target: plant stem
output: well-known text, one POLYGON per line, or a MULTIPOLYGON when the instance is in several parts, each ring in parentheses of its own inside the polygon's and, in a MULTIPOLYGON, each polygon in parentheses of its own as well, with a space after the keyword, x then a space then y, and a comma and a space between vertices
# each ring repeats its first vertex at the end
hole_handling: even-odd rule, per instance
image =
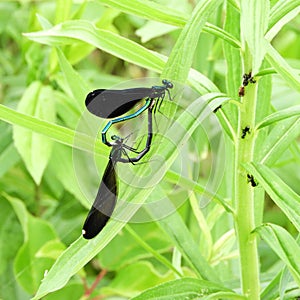
MULTIPOLYGON (((240 255, 240 263, 241 281, 243 293, 248 299, 255 300, 259 299, 260 286, 259 281, 259 263, 257 249, 257 242, 255 236, 250 233, 255 227, 254 194, 254 189, 247 180, 247 172, 242 165, 253 160, 254 147, 255 143, 255 133, 254 135, 256 103, 257 84, 249 83, 245 90, 245 94, 239 114, 239 126, 235 159, 236 172, 235 179, 235 195, 236 217, 236 230, 240 255), (242 139, 243 129, 247 126, 250 128, 250 132, 246 134, 242 139)), ((244 70, 249 73, 251 64, 249 61, 250 53, 245 50, 244 57, 244 70)))
POLYGON ((89 298, 89 297, 96 288, 98 284, 103 278, 106 275, 107 271, 108 270, 103 269, 97 276, 91 287, 86 290, 84 294, 84 296, 86 299, 89 298))

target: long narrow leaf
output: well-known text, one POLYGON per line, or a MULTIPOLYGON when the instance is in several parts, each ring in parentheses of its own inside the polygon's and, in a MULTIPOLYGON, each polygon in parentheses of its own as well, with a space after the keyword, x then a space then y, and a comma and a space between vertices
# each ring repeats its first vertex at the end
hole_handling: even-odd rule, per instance
MULTIPOLYGON (((14 126, 13 131, 14 143, 26 166, 31 175, 37 184, 40 184, 41 179, 45 168, 48 163, 53 145, 51 140, 19 126, 14 126)), ((18 111, 22 113, 28 114, 51 122, 55 122, 55 104, 53 101, 53 90, 48 86, 44 86, 39 82, 33 82, 26 90, 18 105, 18 111)))
MULTIPOLYGON (((161 227, 167 234, 175 244, 184 257, 200 278, 207 280, 218 282, 219 280, 218 276, 199 251, 194 251, 197 249, 197 245, 187 227, 184 223, 180 215, 176 212, 171 214, 165 218, 158 221, 158 222, 161 227)), ((165 205, 164 210, 167 206, 170 211, 175 209, 172 204, 165 201, 165 205)), ((155 218, 156 216, 154 211, 148 212, 155 218)))
POLYGON ((297 105, 283 110, 281 110, 270 115, 263 119, 256 127, 257 129, 261 129, 267 126, 269 126, 276 122, 286 119, 291 117, 300 115, 300 105, 297 105))
POLYGON ((255 163, 250 164, 245 166, 249 173, 252 174, 259 183, 266 191, 279 208, 285 213, 288 218, 294 225, 300 232, 300 196, 293 191, 290 187, 281 180, 279 176, 274 173, 271 169, 264 165, 255 163))
POLYGON ((299 136, 300 124, 300 119, 295 117, 294 117, 289 120, 284 121, 277 124, 266 138, 263 145, 264 145, 260 154, 259 155, 260 162, 267 165, 271 165, 279 159, 280 157, 286 150, 295 139, 299 136))
POLYGON ((268 27, 268 31, 265 37, 269 41, 271 41, 277 34, 282 28, 285 25, 289 22, 300 13, 300 0, 279 0, 272 8, 270 12, 270 17, 268 27))
POLYGON ((59 142, 72 147, 76 147, 83 150, 91 152, 95 151, 99 155, 107 157, 107 149, 100 143, 95 143, 95 139, 85 134, 79 133, 65 127, 48 122, 19 112, 13 110, 5 106, 0 104, 0 119, 4 121, 14 125, 18 125, 31 130, 34 132, 39 133, 59 142), (78 143, 74 144, 74 140, 75 136, 78 143))
POLYGON ((157 21, 168 24, 182 27, 187 21, 189 16, 171 8, 166 9, 166 6, 150 1, 144 0, 133 0, 129 1, 115 0, 97 0, 101 3, 120 10, 126 13, 136 15, 142 18, 157 21))
POLYGON ((227 42, 230 46, 232 46, 236 48, 241 48, 241 44, 239 40, 237 39, 227 31, 223 30, 220 28, 210 23, 206 22, 206 23, 203 29, 204 32, 210 33, 222 39, 227 42))
POLYGON ((200 0, 193 12, 192 16, 189 20, 183 29, 173 48, 163 72, 162 77, 167 78, 171 78, 180 82, 185 82, 188 76, 189 71, 191 67, 194 55, 200 34, 208 18, 218 7, 222 1, 220 0, 200 0))
POLYGON ((272 280, 262 291, 260 295, 262 300, 271 300, 276 299, 279 294, 278 287, 280 283, 280 278, 282 274, 282 271, 280 271, 272 280))
MULTIPOLYGON (((90 22, 82 20, 77 20, 75 21, 67 21, 48 30, 23 34, 28 38, 37 42, 53 46, 68 44, 72 44, 76 40, 83 41, 100 49, 124 60, 135 64, 158 73, 162 72, 167 58, 162 55, 149 50, 145 48, 137 43, 106 30, 98 29, 90 22)), ((205 93, 218 90, 214 84, 206 77, 194 70, 191 70, 190 75, 190 79, 197 82, 200 78, 201 80, 200 85, 195 83, 195 88, 198 88, 200 93, 205 93)))
POLYGON ((300 90, 300 77, 296 70, 289 66, 287 62, 284 59, 273 47, 270 43, 266 41, 267 53, 266 57, 271 66, 276 70, 278 74, 282 76, 282 77, 290 87, 294 89, 299 92, 300 90))
POLYGON ((83 111, 84 107, 84 100, 88 92, 90 91, 88 86, 86 83, 77 72, 73 69, 71 64, 70 63, 66 58, 63 53, 60 49, 57 49, 58 56, 60 67, 62 71, 67 83, 68 83, 71 94, 73 94, 74 104, 79 111, 83 111))
MULTIPOLYGON (((182 13, 169 7, 166 11, 166 7, 161 5, 154 2, 137 0, 131 1, 102 0, 99 0, 101 4, 104 4, 117 9, 121 10, 122 12, 130 14, 153 21, 155 21, 180 27, 184 27, 190 16, 182 13)), ((232 36, 227 32, 218 27, 213 24, 206 22, 203 31, 214 35, 222 39, 230 44, 235 47, 240 48, 240 42, 232 36)))
MULTIPOLYGON (((147 290, 131 300, 168 300, 195 299, 199 299, 208 295, 214 294, 221 291, 224 292, 229 292, 231 291, 219 285, 211 282, 196 279, 192 278, 183 278, 183 279, 171 281, 162 284, 153 288, 147 290)), ((231 299, 230 297, 227 299, 231 299)))
POLYGON ((297 243, 293 238, 286 230, 281 227, 274 224, 265 224, 255 229, 255 230, 268 244, 273 250, 287 266, 297 284, 300 285, 300 258, 299 254, 300 252, 300 248, 297 243))
POLYGON ((257 73, 265 55, 266 51, 266 46, 264 40, 264 35, 267 29, 270 5, 269 0, 263 0, 259 1, 253 0, 241 0, 241 33, 244 40, 247 44, 253 57, 252 62, 252 71, 254 74, 257 73))
POLYGON ((205 187, 200 184, 196 182, 181 176, 177 173, 171 170, 168 170, 168 171, 165 178, 171 183, 173 183, 185 188, 186 189, 192 190, 196 193, 205 195, 206 197, 210 198, 217 203, 224 207, 224 209, 228 212, 233 213, 233 209, 230 204, 225 201, 225 199, 224 199, 214 192, 208 191, 205 187))
MULTIPOLYGON (((225 78, 226 82, 226 91, 233 99, 237 99, 238 95, 238 91, 242 81, 241 60, 240 51, 232 47, 228 44, 224 44, 224 51, 225 59, 227 66, 227 70, 225 78)), ((235 37, 239 37, 240 33, 240 16, 228 2, 227 7, 227 12, 225 22, 225 30, 235 37)), ((236 131, 238 122, 237 119, 238 114, 237 111, 237 107, 234 105, 225 105, 222 111, 225 116, 222 121, 222 126, 226 131, 229 136, 233 137, 227 124, 229 121, 232 128, 236 131)))

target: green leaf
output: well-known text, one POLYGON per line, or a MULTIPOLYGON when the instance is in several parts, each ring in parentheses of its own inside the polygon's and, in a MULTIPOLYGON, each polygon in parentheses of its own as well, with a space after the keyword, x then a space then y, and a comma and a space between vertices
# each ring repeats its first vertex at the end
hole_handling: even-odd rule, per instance
MULTIPOLYGON (((72 153, 72 149, 60 144, 56 144, 53 150, 53 153, 50 161, 49 162, 48 169, 51 174, 55 175, 58 180, 63 184, 64 188, 68 191, 73 195, 79 200, 81 204, 87 207, 88 203, 85 196, 78 183, 76 171, 74 168, 72 153), (62 156, 64 159, 63 164, 61 160, 62 156)), ((90 184, 91 183, 87 182, 87 189, 90 184)), ((81 164, 82 168, 84 168, 84 164, 81 164)))
MULTIPOLYGON (((142 36, 142 41, 145 42, 154 37, 156 37, 175 29, 177 28, 173 26, 183 27, 191 16, 178 12, 184 10, 183 8, 185 4, 181 3, 183 7, 176 6, 177 10, 173 10, 170 6, 167 7, 154 2, 134 0, 129 2, 128 1, 100 0, 101 4, 105 4, 109 6, 120 10, 125 13, 131 14, 136 16, 151 20, 144 26, 137 30, 138 35, 142 36), (154 29, 158 26, 157 30, 154 29), (144 7, 144 9, 140 8, 144 7)), ((219 37, 233 46, 239 48, 240 46, 239 41, 232 36, 227 32, 216 26, 207 22, 204 26, 203 31, 214 35, 219 37)))
MULTIPOLYGON (((213 281, 219 281, 218 276, 210 265, 197 248, 197 244, 194 239, 178 212, 175 212, 168 216, 158 221, 159 224, 176 246, 180 252, 184 257, 200 278, 213 281)), ((173 210, 175 211, 175 207, 172 207, 172 203, 167 201, 165 198, 165 205, 169 210, 173 210)), ((155 218, 158 218, 152 210, 148 212, 155 218)))
POLYGON ((281 110, 265 117, 256 127, 256 129, 260 129, 271 125, 276 122, 286 119, 291 117, 300 115, 300 105, 296 105, 286 109, 281 110))
MULTIPOLYGON (((285 294, 287 294, 288 290, 290 287, 289 283, 292 282, 294 282, 292 277, 288 269, 286 267, 283 269, 283 273, 282 271, 281 275, 279 288, 280 292, 280 298, 283 299, 285 294)), ((298 239, 299 241, 299 238, 298 239)), ((299 246, 299 243, 298 244, 299 246)))
POLYGON ((126 13, 136 15, 143 18, 164 23, 181 27, 185 24, 189 16, 178 11, 170 7, 166 7, 165 5, 161 5, 157 3, 145 0, 133 0, 129 1, 119 0, 98 0, 101 4, 105 4, 109 6, 120 10, 126 13))
POLYGON ((268 27, 268 31, 266 35, 266 40, 271 41, 277 34, 282 28, 285 25, 289 22, 300 13, 300 0, 278 0, 272 8, 270 12, 270 15, 268 27))
MULTIPOLYGON (((255 118, 255 122, 257 123, 262 121, 262 119, 269 115, 272 95, 272 76, 262 76, 259 80, 257 96, 257 99, 260 99, 259 104, 258 103, 256 107, 255 118)), ((256 147, 260 142, 265 140, 266 136, 266 134, 261 132, 260 131, 259 136, 260 141, 259 142, 256 141, 256 147)), ((261 67, 265 70, 267 69, 269 65, 265 59, 261 67)), ((260 148, 262 147, 257 147, 260 148)))
POLYGON ((72 4, 72 0, 57 0, 56 5, 55 19, 55 23, 58 23, 68 19, 69 16, 71 12, 72 4))
POLYGON ((300 233, 300 196, 298 195, 277 176, 271 169, 264 165, 255 163, 252 163, 245 166, 248 172, 254 176, 254 177, 262 186, 279 208, 282 210, 297 229, 300 233))
POLYGON ((291 119, 280 123, 276 125, 266 138, 260 153, 259 152, 259 156, 260 162, 270 166, 275 163, 291 144, 299 135, 300 125, 300 119, 296 117, 291 119))
POLYGON ((221 4, 222 0, 200 0, 195 8, 191 17, 182 30, 180 35, 176 42, 175 46, 173 48, 166 65, 162 74, 162 78, 170 78, 177 81, 181 82, 185 82, 188 76, 189 71, 192 65, 194 55, 200 34, 204 27, 205 23, 209 17, 218 7, 221 4))
POLYGON ((62 72, 69 87, 69 91, 75 101, 71 101, 76 109, 80 112, 82 112, 85 108, 84 101, 86 97, 86 96, 90 90, 87 84, 78 73, 74 70, 72 66, 66 58, 63 53, 59 48, 56 48, 57 52, 60 66, 62 72))
POLYGON ((13 166, 20 160, 20 157, 13 143, 11 126, 8 126, 10 125, 4 123, 0 123, 0 138, 1 142, 0 147, 0 177, 1 177, 13 166))
MULTIPOLYGON (((145 233, 141 235, 137 233, 127 224, 126 229, 139 245, 149 253, 151 253, 156 260, 160 262, 168 268, 174 272, 180 277, 183 275, 174 267, 174 266, 169 260, 159 253, 162 250, 157 249, 157 250, 149 244, 149 242, 144 241, 144 236, 147 234, 145 233)), ((159 235, 162 239, 160 242, 163 240, 163 235, 159 235)), ((156 232, 161 233, 157 230, 151 233, 156 232)), ((155 248, 157 248, 157 243, 155 243, 155 248)))
POLYGON ((49 22, 50 21, 39 14, 36 14, 38 20, 43 29, 50 29, 53 25, 49 22))
POLYGON ((4 121, 14 125, 18 125, 31 130, 31 131, 42 134, 63 144, 76 148, 85 150, 89 152, 94 152, 98 155, 105 157, 107 157, 107 150, 105 146, 101 143, 97 143, 94 137, 89 136, 83 133, 77 132, 65 127, 54 124, 13 110, 5 106, 0 104, 0 119, 4 121), (76 136, 76 143, 73 142, 76 136))
MULTIPOLYGON (((23 244, 20 248, 14 262, 14 270, 17 281, 23 288, 26 291, 31 294, 35 293, 45 273, 52 265, 54 260, 47 258, 36 258, 35 255, 37 248, 40 244, 35 240, 23 244)), ((43 235, 47 239, 49 238, 44 231, 43 228, 39 228, 41 232, 40 237, 43 235)), ((41 242, 45 242, 45 240, 41 240, 41 242)), ((36 223, 37 226, 41 224, 36 223)))
POLYGON ((267 75, 271 75, 276 74, 276 72, 274 68, 268 67, 268 64, 266 67, 262 67, 262 68, 259 72, 254 75, 257 77, 263 77, 267 75))
MULTIPOLYGON (((272 76, 264 76, 259 79, 258 89, 257 94, 257 99, 259 99, 259 102, 257 102, 255 114, 255 122, 258 123, 270 113, 270 109, 272 96, 272 76)), ((258 200, 255 203, 255 222, 256 226, 260 225, 263 221, 264 207, 264 202, 263 200, 265 196, 263 189, 255 189, 254 194, 254 198, 258 200)), ((256 135, 256 130, 254 129, 256 136, 254 151, 254 160, 256 161, 259 156, 263 153, 262 149, 265 149, 266 140, 268 139, 268 135, 269 131, 267 130, 260 130, 256 135)), ((264 60, 261 68, 266 68, 270 65, 264 60)))
POLYGON ((27 292, 32 294, 35 293, 44 275, 45 270, 49 269, 53 263, 53 259, 43 258, 37 258, 36 254, 41 247, 50 240, 56 238, 53 228, 46 222, 32 216, 28 213, 24 204, 19 200, 9 196, 6 197, 13 207, 17 215, 25 233, 25 241, 19 250, 14 261, 14 271, 18 282, 27 292))
POLYGON ((173 26, 168 24, 164 24, 159 22, 149 20, 145 25, 141 27, 135 32, 141 39, 142 43, 146 43, 152 39, 159 37, 163 35, 171 32, 177 29, 177 28, 173 26))
POLYGON ((293 238, 286 230, 281 227, 274 224, 265 224, 255 229, 255 230, 268 244, 279 257, 287 266, 297 284, 300 285, 300 258, 299 254, 300 252, 300 248, 297 243, 293 238))
MULTIPOLYGON (((243 38, 243 43, 247 43, 253 58, 251 71, 255 74, 257 73, 261 65, 266 52, 266 47, 264 37, 264 35, 267 29, 268 21, 269 16, 270 4, 269 0, 263 0, 259 1, 253 0, 241 0, 241 34, 243 38)), ((246 49, 245 44, 242 48, 246 49)))
POLYGON ((213 246, 213 253, 210 261, 214 264, 216 264, 222 261, 223 260, 234 259, 232 258, 238 257, 238 253, 236 250, 232 251, 235 245, 236 241, 236 237, 235 233, 233 229, 231 229, 226 232, 217 240, 213 246))
MULTIPOLYGON (((239 49, 236 49, 225 43, 224 46, 224 54, 227 67, 227 70, 225 78, 226 84, 226 93, 233 99, 238 99, 238 91, 241 84, 242 78, 241 62, 241 58, 239 49)), ((227 4, 226 17, 224 26, 225 30, 235 37, 240 37, 240 16, 236 10, 228 3, 227 4)), ((224 112, 225 118, 220 118, 221 123, 222 121, 222 126, 226 131, 229 136, 231 136, 230 130, 226 122, 227 119, 231 126, 236 132, 238 124, 237 118, 238 114, 237 107, 231 104, 227 104, 222 108, 222 112, 224 112)))
POLYGON ((26 33, 25 36, 34 41, 52 46, 62 44, 72 44, 76 40, 80 40, 92 45, 122 59, 151 69, 159 73, 163 66, 163 60, 147 49, 132 41, 106 30, 98 29, 90 22, 82 20, 77 20, 75 21, 67 21, 54 27, 49 30, 31 33, 26 33))
POLYGON ((241 44, 239 40, 232 35, 227 31, 223 30, 220 28, 210 23, 206 22, 206 24, 203 29, 204 32, 209 33, 224 40, 227 43, 224 43, 224 45, 229 44, 227 45, 232 46, 236 48, 241 48, 241 44))
POLYGON ((36 257, 43 257, 48 258, 57 259, 58 257, 66 248, 64 244, 58 240, 50 240, 50 241, 45 243, 39 250, 36 254, 36 257))
POLYGON ((205 253, 205 257, 210 258, 212 254, 213 241, 211 232, 206 219, 200 208, 198 200, 193 192, 191 192, 189 198, 190 203, 192 210, 192 211, 197 221, 198 226, 201 232, 201 238, 203 239, 203 243, 201 243, 201 249, 204 249, 200 252, 205 253))
MULTIPOLYGON (((98 253, 94 251, 95 246, 91 248, 91 244, 87 243, 87 241, 82 238, 79 238, 65 250, 55 262, 51 268, 47 275, 42 281, 40 286, 34 298, 32 299, 39 299, 49 293, 60 289, 65 286, 70 277, 76 273, 98 253), (93 254, 91 256, 90 251, 93 250, 93 254)), ((101 242, 107 244, 108 242, 106 239, 101 242)), ((91 241, 95 243, 95 240, 91 241)))
POLYGON ((80 111, 76 108, 74 108, 74 102, 73 97, 66 93, 61 91, 56 90, 54 93, 56 100, 57 115, 58 117, 62 122, 65 126, 71 129, 75 129, 77 126, 78 120, 80 119, 83 110, 80 111))
POLYGON ((233 209, 229 203, 223 198, 214 192, 209 191, 207 188, 200 184, 194 181, 175 172, 171 170, 168 170, 165 177, 168 181, 169 182, 177 185, 183 187, 183 188, 192 190, 196 193, 205 195, 206 197, 210 198, 217 203, 218 203, 225 208, 224 209, 228 212, 233 213, 233 209))
POLYGON ((18 249, 22 246, 23 240, 23 235, 21 227, 13 210, 11 206, 7 200, 1 194, 0 199, 0 225, 1 229, 0 234, 0 283, 2 288, 0 290, 0 298, 3 297, 3 299, 9 299, 10 297, 6 298, 3 296, 9 292, 12 292, 12 286, 15 279, 12 273, 12 265, 17 253, 18 249))
POLYGON ((299 288, 290 282, 287 286, 285 281, 284 283, 283 280, 288 279, 288 281, 293 281, 289 279, 292 279, 289 271, 286 266, 280 270, 272 280, 264 289, 261 293, 261 299, 263 300, 284 299, 295 299, 294 297, 298 295, 299 295, 299 288), (282 284, 284 284, 285 289, 282 289, 282 284), (289 295, 289 289, 292 294, 292 296, 290 293, 289 295), (294 294, 292 293, 296 293, 296 295, 294 294))
POLYGON ((45 300, 57 300, 76 299, 82 299, 84 292, 84 287, 81 281, 77 280, 76 282, 72 282, 70 283, 66 286, 58 291, 55 292, 50 294, 43 298, 45 300))
POLYGON ((26 293, 23 289, 21 289, 19 283, 15 280, 15 276, 13 270, 13 265, 12 261, 6 261, 6 264, 3 265, 8 267, 5 271, 5 274, 0 276, 0 283, 2 288, 0 290, 0 296, 2 300, 5 299, 15 300, 24 299, 30 299, 30 294, 26 293), (7 279, 9 278, 10 280, 7 279))
MULTIPOLYGON (((197 279, 193 278, 184 278, 167 282, 145 291, 131 300, 171 300, 194 299, 206 299, 205 296, 212 295, 217 293, 221 291, 224 292, 229 292, 231 291, 222 286, 215 283, 197 279)), ((244 299, 243 297, 239 296, 239 299, 244 299)), ((229 297, 226 299, 235 299, 230 297, 229 297)))
POLYGON ((29 214, 27 212, 26 207, 23 202, 9 196, 10 195, 4 194, 4 197, 9 201, 13 208, 18 218, 19 222, 21 225, 24 235, 24 241, 27 242, 29 238, 28 227, 28 218, 29 214))
MULTIPOLYGON (((137 43, 106 30, 98 29, 90 22, 82 20, 78 20, 74 21, 67 21, 48 30, 23 34, 28 38, 37 42, 53 46, 64 44, 72 44, 76 40, 83 41, 98 48, 119 58, 155 72, 159 73, 163 70, 167 57, 149 50, 143 47, 137 43)), ((189 75, 190 82, 202 93, 206 93, 212 91, 218 91, 215 85, 206 77, 195 70, 191 70, 189 75)))
POLYGON ((279 292, 278 288, 280 284, 280 279, 282 272, 279 272, 272 280, 262 291, 260 295, 262 300, 270 300, 277 299, 279 292))
POLYGON ((163 251, 167 251, 171 245, 170 241, 166 237, 161 230, 159 230, 157 225, 153 223, 149 223, 145 224, 132 224, 131 226, 127 225, 121 235, 117 235, 101 252, 99 256, 99 260, 102 267, 109 270, 117 270, 124 266, 129 264, 135 261, 145 257, 152 256, 144 246, 145 244, 153 250, 159 253, 163 251), (120 248, 124 249, 123 250, 120 256, 120 248), (129 244, 134 246, 130 247, 127 247, 129 244), (142 241, 138 240, 139 237, 142 241))
POLYGON ((266 58, 270 64, 285 81, 289 86, 299 92, 300 92, 300 77, 297 71, 291 67, 289 65, 284 59, 273 47, 270 43, 266 41, 266 45, 267 51, 266 58))
MULTIPOLYGON (((37 184, 40 183, 43 173, 51 154, 52 146, 52 141, 44 136, 35 133, 23 128, 15 126, 14 129, 14 139, 15 145, 25 163, 28 170, 37 184)), ((53 100, 53 92, 51 88, 46 86, 42 86, 40 82, 34 82, 28 87, 18 105, 18 111, 51 122, 55 122, 55 103, 53 100)))
POLYGON ((129 265, 120 270, 110 284, 110 285, 101 289, 101 294, 108 295, 113 295, 118 294, 127 297, 131 297, 144 290, 166 281, 173 279, 175 277, 169 272, 162 274, 158 273, 155 269, 151 263, 144 261, 140 261, 129 265), (136 274, 139 274, 139 280, 136 279, 136 274))
POLYGON ((16 149, 13 143, 10 144, 10 145, 6 147, 4 151, 1 151, 0 156, 0 163, 1 167, 0 172, 0 177, 4 174, 13 166, 20 160, 20 158, 19 154, 16 149))

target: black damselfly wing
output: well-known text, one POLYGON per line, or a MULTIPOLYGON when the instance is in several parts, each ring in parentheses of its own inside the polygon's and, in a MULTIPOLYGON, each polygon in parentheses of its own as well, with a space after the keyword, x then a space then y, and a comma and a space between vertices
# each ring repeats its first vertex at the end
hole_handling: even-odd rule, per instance
POLYGON ((115 162, 110 159, 107 166, 105 171, 95 200, 90 210, 83 226, 83 237, 86 239, 91 239, 95 237, 104 227, 110 218, 114 210, 116 204, 117 198, 117 186, 115 168, 115 162))
POLYGON ((153 91, 152 88, 130 88, 132 89, 116 90, 112 90, 98 89, 91 92, 86 96, 85 104, 89 112, 99 117, 104 118, 114 118, 122 115, 127 112, 137 104, 141 100, 145 98, 151 97, 153 91))

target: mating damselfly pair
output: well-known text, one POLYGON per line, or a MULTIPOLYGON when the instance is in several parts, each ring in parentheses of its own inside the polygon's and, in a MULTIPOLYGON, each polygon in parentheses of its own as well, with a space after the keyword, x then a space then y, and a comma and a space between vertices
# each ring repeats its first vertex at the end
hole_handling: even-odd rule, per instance
POLYGON ((149 88, 143 87, 133 88, 120 90, 104 89, 98 89, 91 92, 87 96, 85 102, 88 111, 101 118, 111 119, 102 130, 102 142, 111 148, 109 156, 109 160, 101 181, 96 197, 83 226, 82 234, 84 238, 89 239, 93 238, 103 229, 114 210, 117 200, 118 192, 118 188, 115 168, 117 162, 128 163, 134 164, 142 159, 150 149, 153 135, 153 114, 160 109, 162 103, 167 93, 171 101, 170 89, 174 87, 170 81, 164 79, 161 86, 153 86, 149 88), (107 134, 112 125, 118 123, 132 119, 140 115, 147 109, 148 113, 147 139, 144 149, 138 150, 126 144, 126 137, 125 139, 115 135, 111 136, 111 141, 108 141, 107 134), (123 116, 142 101, 146 101, 136 112, 123 116), (133 153, 136 155, 132 157, 128 153, 133 153))

